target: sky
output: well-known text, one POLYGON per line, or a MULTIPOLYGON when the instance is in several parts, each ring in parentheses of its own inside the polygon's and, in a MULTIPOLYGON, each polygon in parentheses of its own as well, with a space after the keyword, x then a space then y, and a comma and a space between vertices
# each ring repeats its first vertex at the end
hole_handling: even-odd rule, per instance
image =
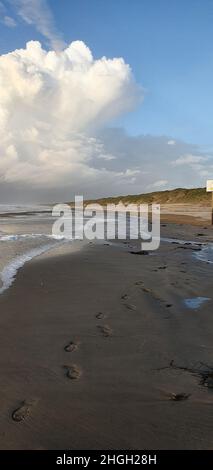
POLYGON ((213 155, 212 118, 213 100, 212 87, 213 65, 213 0, 107 0, 0 0, 0 202, 27 201, 43 202, 70 199, 76 194, 92 197, 122 194, 131 194, 178 187, 190 187, 205 186, 206 180, 213 178, 213 155))

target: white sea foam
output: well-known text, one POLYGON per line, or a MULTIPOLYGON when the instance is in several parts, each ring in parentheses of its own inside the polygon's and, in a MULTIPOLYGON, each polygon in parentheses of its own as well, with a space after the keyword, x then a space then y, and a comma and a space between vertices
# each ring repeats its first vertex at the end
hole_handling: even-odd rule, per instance
POLYGON ((198 252, 195 252, 196 257, 198 260, 206 262, 210 264, 213 264, 213 244, 209 244, 207 245, 202 247, 202 250, 198 252))
POLYGON ((5 235, 1 235, 0 238, 0 242, 16 241, 20 241, 28 239, 37 239, 41 237, 44 238, 58 240, 64 240, 64 236, 62 235, 53 235, 41 233, 36 233, 38 234, 31 233, 33 234, 19 234, 5 235))
POLYGON ((58 243, 47 244, 30 250, 25 253, 14 258, 6 265, 0 274, 2 285, 0 289, 0 294, 1 294, 11 286, 19 269, 24 266, 25 263, 29 261, 35 257, 40 255, 58 246, 58 243))

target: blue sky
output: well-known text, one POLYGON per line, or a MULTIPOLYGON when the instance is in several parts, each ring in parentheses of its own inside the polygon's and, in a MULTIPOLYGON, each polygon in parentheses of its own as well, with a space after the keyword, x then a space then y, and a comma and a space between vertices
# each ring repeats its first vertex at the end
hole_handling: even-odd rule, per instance
MULTIPOLYGON (((83 40, 92 50, 94 56, 98 58, 104 55, 108 57, 123 57, 132 68, 135 79, 145 88, 144 104, 132 113, 117 121, 117 125, 123 125, 133 135, 137 134, 172 135, 170 136, 206 146, 213 146, 212 131, 212 120, 213 98, 212 87, 213 65, 213 27, 213 0, 131 0, 59 0, 49 0, 49 5, 54 15, 56 27, 61 32, 66 43, 79 39, 83 40)), ((23 47, 28 39, 38 39, 45 45, 45 39, 34 28, 17 19, 13 5, 6 3, 8 7, 8 14, 17 21, 17 27, 11 28, 1 25, 0 53, 5 53, 16 48, 23 47)))
POLYGON ((213 154, 212 119, 213 99, 212 88, 213 66, 213 0, 6 0, 0 0, 0 197, 9 200, 17 199, 43 201, 68 199, 77 192, 89 197, 113 194, 137 193, 169 188, 205 186, 207 179, 211 179, 213 174, 213 154))

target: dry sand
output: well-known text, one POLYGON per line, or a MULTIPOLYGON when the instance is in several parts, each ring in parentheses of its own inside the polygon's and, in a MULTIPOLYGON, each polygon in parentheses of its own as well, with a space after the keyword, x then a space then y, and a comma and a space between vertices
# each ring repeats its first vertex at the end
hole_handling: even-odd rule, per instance
MULTIPOLYGON (((162 243, 159 250, 147 256, 134 255, 129 252, 137 248, 131 244, 120 243, 109 245, 91 243, 79 251, 46 257, 42 256, 28 263, 18 274, 14 285, 0 297, 0 410, 0 449, 212 449, 213 445, 211 370, 213 366, 213 334, 212 299, 196 310, 189 310, 184 304, 184 299, 197 296, 212 297, 212 265, 196 260, 189 245, 184 249, 174 244, 162 243)), ((181 237, 190 240, 204 241, 212 237, 211 228, 169 224, 161 229, 165 236, 181 237), (202 238, 195 235, 203 232, 202 238)))

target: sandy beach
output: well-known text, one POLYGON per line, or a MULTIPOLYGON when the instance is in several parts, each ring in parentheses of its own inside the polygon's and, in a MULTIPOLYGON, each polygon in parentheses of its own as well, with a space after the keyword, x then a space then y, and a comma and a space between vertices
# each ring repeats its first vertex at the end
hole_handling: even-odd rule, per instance
POLYGON ((199 227, 180 224, 163 224, 162 236, 197 241, 197 247, 163 242, 159 250, 146 256, 134 254, 138 247, 131 242, 104 244, 75 242, 71 253, 62 247, 50 255, 43 255, 32 260, 20 270, 13 285, 0 296, 0 374, 1 378, 0 397, 0 449, 211 449, 213 436, 211 415, 213 399, 212 382, 212 265, 197 259, 194 251, 199 249, 199 243, 212 240, 211 226, 199 227), (209 298, 199 308, 189 309, 183 300, 198 297, 209 298))

